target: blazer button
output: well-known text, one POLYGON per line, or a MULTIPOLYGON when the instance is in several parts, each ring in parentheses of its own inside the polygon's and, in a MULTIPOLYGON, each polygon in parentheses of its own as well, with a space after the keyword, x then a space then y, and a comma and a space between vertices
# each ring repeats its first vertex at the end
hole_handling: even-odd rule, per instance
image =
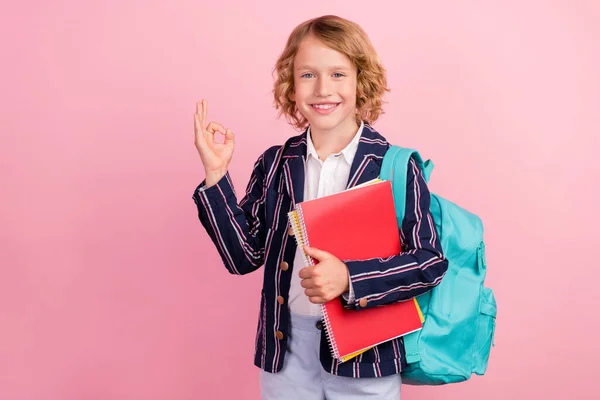
POLYGON ((281 296, 277 296, 277 300, 279 304, 283 304, 284 302, 284 298, 281 296))
POLYGON ((294 235, 294 231, 292 226, 289 226, 288 231, 288 235, 292 236, 294 235))
POLYGON ((277 339, 281 340, 281 338, 282 340, 284 336, 282 332, 280 331, 276 331, 276 335, 277 339))
POLYGON ((280 267, 283 271, 287 271, 289 267, 289 264, 287 262, 283 261, 282 263, 281 261, 280 267))
POLYGON ((322 321, 319 320, 318 322, 317 320, 316 327, 318 330, 323 330, 323 325, 322 321))
POLYGON ((365 298, 363 298, 359 300, 359 306, 364 308, 365 307, 367 306, 368 300, 365 298))

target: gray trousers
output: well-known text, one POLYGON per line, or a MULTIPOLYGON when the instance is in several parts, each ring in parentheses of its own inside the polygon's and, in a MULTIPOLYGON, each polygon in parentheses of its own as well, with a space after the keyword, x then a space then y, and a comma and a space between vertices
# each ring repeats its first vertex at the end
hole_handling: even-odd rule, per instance
POLYGON ((353 378, 333 375, 323 369, 319 360, 319 353, 321 333, 316 327, 317 317, 307 316, 291 313, 291 331, 288 340, 288 346, 282 371, 274 374, 260 370, 261 400, 324 400, 342 400, 365 399, 398 400, 400 397, 401 379, 400 375, 371 378, 353 378))

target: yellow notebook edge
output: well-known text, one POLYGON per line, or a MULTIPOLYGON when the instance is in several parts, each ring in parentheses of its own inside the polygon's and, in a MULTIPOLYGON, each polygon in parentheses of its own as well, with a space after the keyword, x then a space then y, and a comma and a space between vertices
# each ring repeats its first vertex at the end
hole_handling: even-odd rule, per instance
POLYGON ((380 178, 374 178, 374 179, 367 181, 355 186, 345 189, 344 192, 347 191, 358 189, 375 184, 386 182, 388 180, 383 180, 380 178))
POLYGON ((422 324, 423 322, 424 324, 425 319, 420 306, 415 296, 413 299, 413 300, 415 304, 417 310, 422 324))
POLYGON ((338 361, 343 362, 347 361, 371 349, 372 348, 389 341, 412 333, 417 332, 423 328, 421 327, 418 328, 412 331, 407 332, 401 335, 391 338, 385 340, 368 347, 349 354, 347 355, 338 357, 338 361))

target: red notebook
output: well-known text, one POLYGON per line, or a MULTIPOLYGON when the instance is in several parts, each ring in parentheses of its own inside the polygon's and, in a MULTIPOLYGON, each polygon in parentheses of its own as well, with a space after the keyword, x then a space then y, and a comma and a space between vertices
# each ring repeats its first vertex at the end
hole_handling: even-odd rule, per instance
MULTIPOLYGON (((339 193, 299 203, 289 215, 296 239, 301 250, 305 244, 331 253, 341 260, 362 260, 378 257, 383 258, 400 254, 401 246, 394 205, 391 182, 377 179, 339 193)), ((422 328, 423 317, 416 299, 363 310, 348 310, 343 307, 341 299, 337 298, 322 305, 323 314, 332 356, 340 362, 346 361, 376 345, 422 328)), ((305 264, 314 265, 316 261, 304 254, 305 264)))

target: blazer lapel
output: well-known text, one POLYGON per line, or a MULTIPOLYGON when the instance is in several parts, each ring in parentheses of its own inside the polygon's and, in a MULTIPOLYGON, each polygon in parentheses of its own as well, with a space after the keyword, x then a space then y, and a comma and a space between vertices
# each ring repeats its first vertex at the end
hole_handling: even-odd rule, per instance
POLYGON ((352 163, 351 169, 346 188, 350 188, 378 177, 380 172, 381 164, 383 157, 389 146, 385 138, 382 136, 369 125, 365 123, 356 153, 352 163))
POLYGON ((291 197, 293 206, 303 201, 304 194, 305 172, 306 152, 307 144, 306 139, 307 129, 301 135, 293 137, 286 143, 285 149, 283 154, 282 175, 288 195, 291 197))

